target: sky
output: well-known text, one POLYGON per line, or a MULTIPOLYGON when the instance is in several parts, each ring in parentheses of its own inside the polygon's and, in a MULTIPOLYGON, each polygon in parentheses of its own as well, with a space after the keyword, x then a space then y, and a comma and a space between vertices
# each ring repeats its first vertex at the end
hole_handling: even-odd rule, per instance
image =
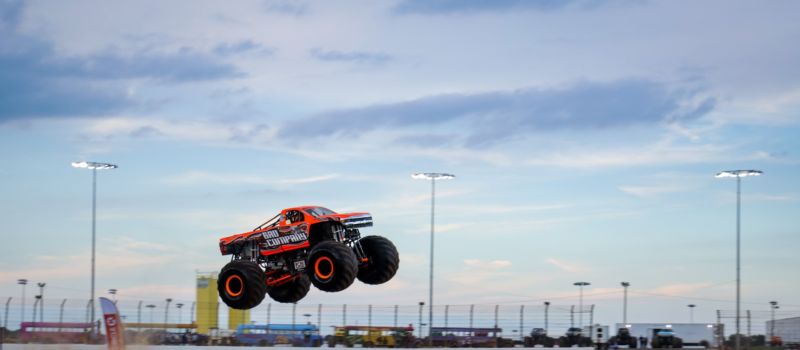
POLYGON ((547 299, 562 305, 578 304, 576 281, 588 281, 583 302, 596 305, 596 321, 609 324, 621 321, 622 281, 630 281, 630 321, 687 321, 687 303, 696 304, 695 320, 714 321, 716 309, 735 309, 736 180, 714 178, 721 169, 760 169, 765 175, 742 180, 742 307, 768 311, 768 300, 778 300, 784 312, 800 313, 799 278, 800 144, 800 3, 791 1, 463 0, 331 1, 24 1, 0 1, 0 233, 0 297, 19 297, 18 278, 47 283, 48 296, 78 299, 88 297, 91 242, 91 172, 70 167, 70 162, 84 160, 115 163, 120 168, 97 173, 97 291, 118 288, 120 300, 193 300, 195 271, 218 271, 229 259, 218 254, 218 238, 250 230, 285 207, 318 204, 340 212, 371 211, 376 225, 363 233, 385 235, 395 243, 401 255, 401 269, 391 282, 378 286, 355 285, 335 295, 313 289, 302 303, 413 304, 428 299, 430 182, 410 179, 413 172, 449 172, 457 178, 436 183, 435 304, 539 305, 547 299))

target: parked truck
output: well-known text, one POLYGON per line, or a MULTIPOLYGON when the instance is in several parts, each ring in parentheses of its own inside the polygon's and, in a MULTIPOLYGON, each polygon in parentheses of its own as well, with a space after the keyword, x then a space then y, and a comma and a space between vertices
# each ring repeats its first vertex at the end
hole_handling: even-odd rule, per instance
POLYGON ((339 344, 349 347, 359 345, 366 348, 373 347, 386 347, 391 348, 400 347, 404 348, 415 347, 416 343, 413 333, 414 329, 411 325, 404 327, 376 326, 338 326, 334 327, 334 334, 327 338, 328 347, 334 347, 339 344))
POLYGON ((616 324, 618 332, 624 328, 634 339, 645 338, 652 344, 655 335, 658 330, 665 329, 672 330, 677 337, 681 338, 683 347, 698 347, 707 348, 719 346, 721 339, 719 335, 724 334, 722 324, 692 323, 637 323, 620 324, 616 324))

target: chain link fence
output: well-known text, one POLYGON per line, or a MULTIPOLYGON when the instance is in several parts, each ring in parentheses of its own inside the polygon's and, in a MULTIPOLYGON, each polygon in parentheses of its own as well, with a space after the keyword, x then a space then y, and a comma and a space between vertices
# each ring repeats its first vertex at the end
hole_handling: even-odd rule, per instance
MULTIPOLYGON (((427 336, 429 329, 429 311, 427 305, 374 305, 352 304, 291 304, 271 303, 266 301, 250 311, 250 322, 257 324, 312 324, 318 326, 322 335, 332 334, 335 326, 351 325, 370 326, 414 326, 416 336, 427 336)), ((594 305, 584 305, 583 309, 572 305, 503 305, 483 304, 463 305, 435 305, 433 309, 433 327, 497 327, 502 329, 501 337, 520 340, 534 328, 546 328, 549 334, 563 334, 568 327, 593 324, 594 305)), ((124 322, 146 324, 190 324, 196 321, 199 310, 216 311, 219 317, 217 326, 222 329, 228 328, 228 308, 222 303, 198 303, 187 300, 158 300, 118 300, 117 305, 124 322)), ((22 322, 91 323, 92 319, 88 300, 62 299, 27 300, 24 306, 18 298, 4 298, 3 321, 2 326, 8 330, 18 330, 22 322)), ((100 319, 100 311, 97 307, 94 321, 100 319)))

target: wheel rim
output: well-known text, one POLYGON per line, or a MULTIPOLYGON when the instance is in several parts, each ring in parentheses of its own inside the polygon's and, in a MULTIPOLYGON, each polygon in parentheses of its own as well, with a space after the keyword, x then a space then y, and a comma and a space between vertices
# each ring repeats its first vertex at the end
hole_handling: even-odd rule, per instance
POLYGON ((227 278, 225 282, 225 286, 227 294, 231 297, 236 297, 240 296, 243 292, 244 286, 243 281, 241 277, 237 275, 232 275, 227 278))
POLYGON ((324 281, 329 279, 333 276, 334 270, 334 265, 332 259, 326 256, 320 256, 315 262, 314 268, 315 274, 318 280, 324 281))

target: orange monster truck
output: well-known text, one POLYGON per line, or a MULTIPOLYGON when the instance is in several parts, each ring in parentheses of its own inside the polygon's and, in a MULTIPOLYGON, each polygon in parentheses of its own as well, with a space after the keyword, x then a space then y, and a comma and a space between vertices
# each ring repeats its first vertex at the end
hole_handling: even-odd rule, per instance
POLYGON ((235 309, 249 309, 259 305, 267 293, 276 302, 291 303, 299 301, 308 293, 311 284, 324 292, 339 292, 350 286, 356 278, 367 284, 381 284, 390 280, 395 274, 399 266, 399 255, 392 241, 380 236, 366 236, 362 238, 359 229, 372 226, 372 216, 368 213, 338 214, 326 208, 317 206, 305 206, 284 209, 280 213, 251 231, 222 238, 219 243, 221 255, 232 255, 232 259, 221 271, 218 277, 218 291, 224 303, 235 309))

